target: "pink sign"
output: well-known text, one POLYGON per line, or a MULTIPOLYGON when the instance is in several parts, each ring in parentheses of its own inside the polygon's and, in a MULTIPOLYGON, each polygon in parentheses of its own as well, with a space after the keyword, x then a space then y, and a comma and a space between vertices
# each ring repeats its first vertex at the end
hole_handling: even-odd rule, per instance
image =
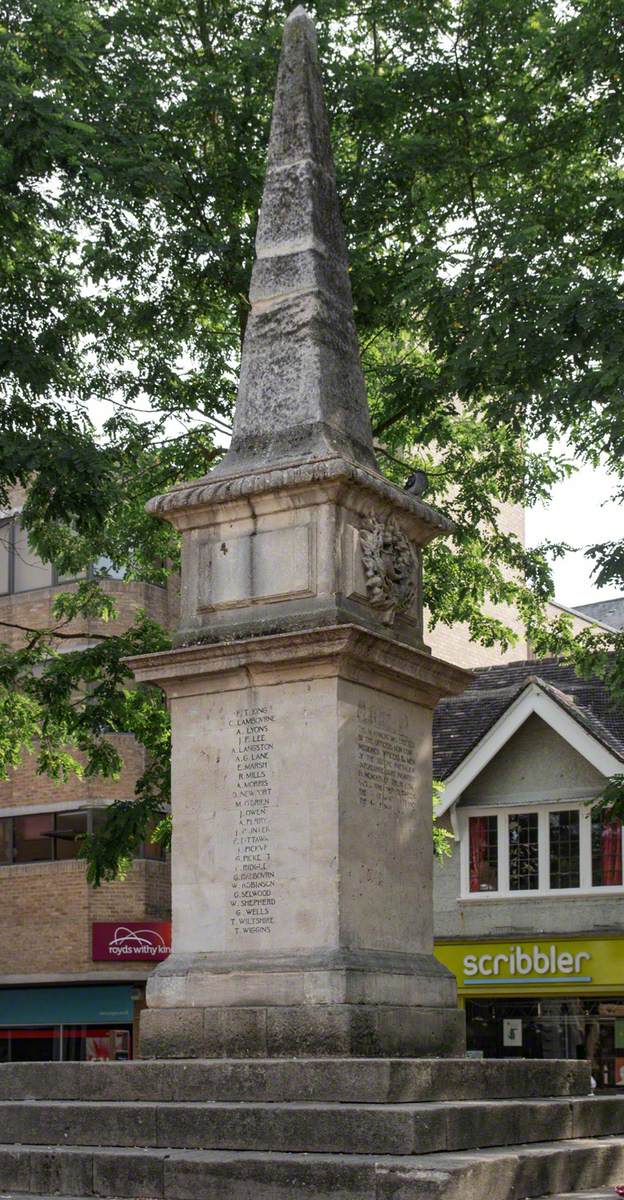
POLYGON ((167 958, 171 951, 171 922, 164 921, 118 922, 94 922, 92 926, 92 961, 143 962, 158 962, 167 958))

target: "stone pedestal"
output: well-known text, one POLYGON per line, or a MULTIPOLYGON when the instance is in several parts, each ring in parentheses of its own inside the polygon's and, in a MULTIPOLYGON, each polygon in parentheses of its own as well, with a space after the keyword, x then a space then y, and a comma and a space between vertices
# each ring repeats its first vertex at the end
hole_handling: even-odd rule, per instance
POLYGON ((390 1055, 457 1054, 463 1047, 462 1014, 456 1009, 455 978, 432 957, 431 715, 439 694, 464 683, 464 674, 415 649, 350 624, 213 645, 197 645, 134 661, 138 679, 161 684, 170 699, 174 735, 172 868, 174 953, 150 976, 147 1011, 142 1015, 141 1044, 144 1056, 390 1055))

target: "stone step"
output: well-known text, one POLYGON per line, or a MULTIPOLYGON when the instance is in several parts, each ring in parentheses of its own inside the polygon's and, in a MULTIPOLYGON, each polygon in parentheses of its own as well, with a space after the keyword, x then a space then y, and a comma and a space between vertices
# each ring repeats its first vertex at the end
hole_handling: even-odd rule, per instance
POLYGON ((530 1197, 561 1197, 571 1191, 575 1200, 586 1190, 617 1183, 624 1177, 624 1138, 602 1138, 537 1144, 513 1149, 416 1156, 298 1154, 222 1151, 141 1150, 112 1147, 36 1147, 0 1146, 0 1180, 4 1194, 21 1196, 105 1197, 117 1200, 336 1200, 525 1200, 530 1197))
POLYGON ((314 1153, 365 1153, 411 1155, 467 1150, 473 1148, 624 1134, 624 1101, 618 1097, 454 1102, 375 1105, 297 1102, 281 1103, 147 1103, 64 1101, 0 1101, 0 1128, 3 1141, 26 1145, 59 1144, 165 1148, 314 1153))
POLYGON ((588 1095, 590 1088, 590 1074, 587 1062, 553 1060, 385 1059, 336 1059, 134 1061, 122 1063, 28 1063, 0 1064, 0 1099, 98 1100, 117 1101, 305 1101, 381 1103, 432 1102, 458 1100, 588 1095))
POLYGON ((599 1188, 588 1191, 560 1194, 559 1195, 542 1198, 542 1200, 605 1200, 605 1197, 611 1197, 611 1200, 615 1200, 615 1195, 614 1186, 599 1188))

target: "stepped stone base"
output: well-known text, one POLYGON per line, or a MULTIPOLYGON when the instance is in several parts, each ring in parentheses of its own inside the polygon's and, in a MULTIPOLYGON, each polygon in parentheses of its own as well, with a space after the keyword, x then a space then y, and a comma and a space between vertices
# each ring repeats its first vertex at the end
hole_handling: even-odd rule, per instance
POLYGON ((256 1058, 297 1056, 416 1057, 453 1057, 461 1054, 465 1046, 465 1016, 457 1008, 363 1005, 280 1006, 227 1008, 178 1008, 146 1009, 141 1016, 141 1053, 143 1058, 256 1058))
POLYGON ((308 1059, 147 1061, 114 1064, 64 1063, 0 1065, 0 1192, 11 1197, 108 1197, 112 1200, 518 1200, 547 1196, 551 1200, 599 1200, 624 1179, 624 1102, 617 1096, 589 1096, 589 1064, 565 1061, 312 1058, 308 1059))

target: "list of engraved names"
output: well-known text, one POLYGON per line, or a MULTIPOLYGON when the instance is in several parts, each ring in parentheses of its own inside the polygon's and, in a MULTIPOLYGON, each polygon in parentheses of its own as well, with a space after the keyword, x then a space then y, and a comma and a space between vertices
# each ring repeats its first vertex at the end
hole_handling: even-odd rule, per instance
POLYGON ((275 719, 271 705, 239 708, 230 723, 234 738, 233 751, 236 783, 235 802, 237 817, 234 838, 234 862, 231 899, 231 925, 235 934, 270 934, 274 918, 276 878, 272 862, 272 778, 274 746, 271 737, 271 726, 275 719))
POLYGON ((358 797, 360 805, 393 811, 407 811, 417 804, 415 742, 406 732, 407 722, 394 713, 360 702, 357 713, 358 774, 358 797))

